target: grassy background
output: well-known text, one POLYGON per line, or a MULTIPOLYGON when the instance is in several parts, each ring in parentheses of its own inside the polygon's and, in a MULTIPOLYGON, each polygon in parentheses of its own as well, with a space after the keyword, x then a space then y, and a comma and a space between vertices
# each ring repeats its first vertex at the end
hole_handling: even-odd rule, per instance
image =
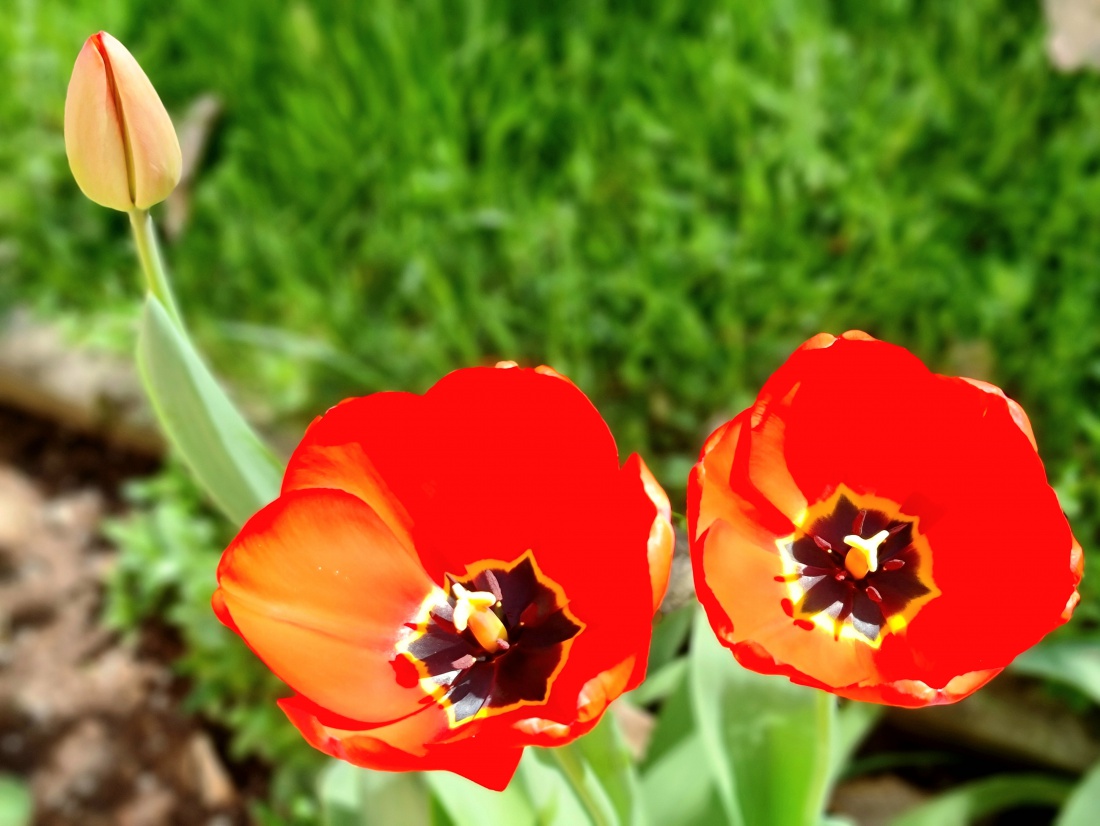
MULTIPOLYGON (((219 371, 275 418, 305 420, 344 396, 386 388, 422 390, 451 368, 505 358, 552 365, 576 380, 608 418, 623 451, 644 451, 681 510, 685 474, 708 428, 745 405, 794 346, 817 331, 859 328, 908 347, 937 369, 998 382, 1031 413, 1050 474, 1086 548, 1100 542, 1097 401, 1100 388, 1100 76, 1060 76, 1047 64, 1039 2, 867 0, 577 0, 540 4, 462 0, 274 2, 11 0, 0 15, 0 306, 24 302, 68 323, 76 337, 128 348, 139 290, 125 218, 85 201, 68 175, 61 134, 63 97, 73 59, 88 33, 104 27, 130 46, 176 115, 202 93, 216 93, 225 109, 194 187, 192 222, 168 251, 182 305, 219 371)), ((1088 598, 1079 616, 1096 620, 1098 600, 1088 598)))
POLYGON ((282 413, 310 414, 342 396, 387 387, 422 389, 453 367, 503 358, 550 363, 576 379, 606 413, 623 447, 653 455, 674 489, 710 420, 744 405, 792 347, 816 331, 858 327, 910 347, 937 368, 1000 382, 1032 412, 1056 478, 1086 462, 1098 428, 1089 411, 1100 380, 1100 329, 1094 321, 1100 282, 1100 84, 1096 76, 1060 77, 1046 65, 1038 4, 882 2, 569 2, 537 5, 479 2, 208 3, 119 0, 62 13, 69 3, 19 1, 5 14, 0 159, 0 301, 29 300, 52 312, 125 316, 137 293, 124 219, 84 201, 66 173, 60 129, 63 95, 73 56, 87 32, 103 26, 130 44, 175 113, 204 91, 217 93, 226 107, 195 188, 193 221, 169 252, 182 302, 221 369, 282 413))

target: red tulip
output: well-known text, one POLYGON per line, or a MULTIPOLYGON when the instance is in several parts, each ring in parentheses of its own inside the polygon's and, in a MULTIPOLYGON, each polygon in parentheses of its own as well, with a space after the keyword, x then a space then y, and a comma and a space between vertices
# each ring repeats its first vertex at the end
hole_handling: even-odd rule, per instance
POLYGON ((636 455, 620 467, 614 440, 596 410, 574 385, 546 368, 531 370, 505 365, 452 372, 423 395, 384 393, 345 401, 314 422, 290 460, 280 497, 251 518, 223 555, 213 605, 218 615, 296 693, 279 704, 312 745, 332 755, 369 768, 396 770, 447 769, 496 790, 507 786, 524 746, 564 744, 593 727, 611 701, 644 678, 653 615, 667 584, 672 545, 668 500, 636 455))
POLYGON ((909 352, 855 331, 838 338, 823 333, 807 342, 768 380, 753 406, 716 431, 706 443, 689 482, 689 529, 697 590, 716 634, 744 666, 853 698, 907 707, 952 702, 970 694, 998 674, 1012 659, 1071 616, 1084 561, 1038 457, 1031 427, 1022 408, 989 383, 933 374, 909 352))

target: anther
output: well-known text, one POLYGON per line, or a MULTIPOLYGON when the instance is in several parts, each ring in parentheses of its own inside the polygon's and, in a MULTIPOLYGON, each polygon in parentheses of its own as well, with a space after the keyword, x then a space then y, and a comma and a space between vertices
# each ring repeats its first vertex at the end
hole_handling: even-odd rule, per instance
POLYGON ((886 561, 881 565, 883 571, 897 571, 905 566, 905 560, 899 558, 895 558, 886 561))
POLYGON ((870 599, 877 604, 882 602, 882 597, 879 591, 873 586, 866 586, 865 592, 870 599))
POLYGON ((832 551, 833 549, 831 544, 826 540, 818 535, 814 535, 813 540, 818 547, 823 550, 828 551, 832 551))
POLYGON ((473 655, 468 654, 451 662, 452 667, 459 670, 464 670, 473 666, 477 661, 473 655))

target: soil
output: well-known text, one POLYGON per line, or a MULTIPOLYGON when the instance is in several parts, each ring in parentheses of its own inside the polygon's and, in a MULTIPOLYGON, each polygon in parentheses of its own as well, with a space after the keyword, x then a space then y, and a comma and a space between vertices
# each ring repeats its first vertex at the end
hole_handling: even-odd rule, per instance
POLYGON ((157 461, 0 406, 0 772, 23 777, 34 795, 35 823, 44 826, 80 825, 157 826, 164 824, 223 826, 248 823, 247 802, 218 750, 220 734, 179 710, 188 687, 172 672, 171 662, 179 652, 179 642, 164 628, 149 628, 129 642, 105 630, 99 621, 105 579, 116 553, 98 532, 102 519, 123 510, 118 488, 126 480, 153 472, 157 461))

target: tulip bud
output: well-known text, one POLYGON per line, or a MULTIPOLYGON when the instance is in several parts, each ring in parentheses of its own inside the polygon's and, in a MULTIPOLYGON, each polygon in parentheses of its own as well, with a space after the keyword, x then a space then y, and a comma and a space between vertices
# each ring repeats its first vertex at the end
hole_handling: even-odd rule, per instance
POLYGON ((180 147, 172 123, 151 82, 128 50, 117 40, 104 31, 89 37, 77 58, 67 92, 64 127, 66 150, 72 173, 83 193, 98 204, 123 211, 148 208, 166 198, 179 182, 182 161, 180 147))

